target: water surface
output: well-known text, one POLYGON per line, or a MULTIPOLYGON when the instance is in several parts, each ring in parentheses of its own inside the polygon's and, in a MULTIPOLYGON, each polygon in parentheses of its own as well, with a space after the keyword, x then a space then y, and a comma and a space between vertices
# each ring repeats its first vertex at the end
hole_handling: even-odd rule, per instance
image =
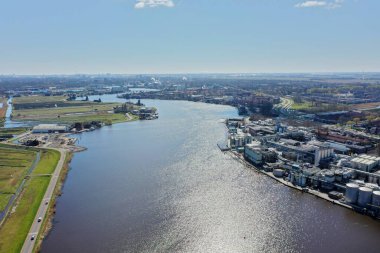
MULTIPOLYGON (((89 147, 87 151, 75 154, 62 196, 58 200, 53 229, 43 244, 41 252, 230 252, 379 252, 380 223, 312 196, 288 188, 266 177, 246 168, 228 155, 219 151, 215 143, 225 139, 226 131, 219 119, 238 116, 235 109, 225 106, 179 101, 162 101, 144 100, 147 106, 157 106, 160 116, 158 120, 118 124, 80 135, 79 145, 89 147)), ((115 101, 115 97, 105 96, 101 101, 115 101)))

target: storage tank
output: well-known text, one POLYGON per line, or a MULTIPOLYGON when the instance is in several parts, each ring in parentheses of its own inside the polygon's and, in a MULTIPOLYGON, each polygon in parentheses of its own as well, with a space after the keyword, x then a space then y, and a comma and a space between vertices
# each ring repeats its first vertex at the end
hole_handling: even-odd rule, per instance
POLYGON ((301 187, 305 187, 306 185, 306 176, 302 175, 300 178, 300 185, 301 187))
POLYGON ((370 204, 372 199, 372 190, 370 188, 364 187, 360 187, 359 190, 358 201, 358 205, 364 207, 368 206, 366 205, 369 204, 370 204))
POLYGON ((359 185, 358 185, 354 183, 347 183, 346 186, 345 198, 346 202, 354 204, 357 202, 359 191, 359 185))
POLYGON ((377 206, 375 207, 380 207, 380 191, 374 191, 372 195, 372 205, 377 206))
POLYGON ((292 184, 295 180, 294 174, 292 172, 290 175, 290 182, 292 182, 292 184))
POLYGON ((284 174, 284 170, 280 169, 276 169, 273 171, 273 175, 276 177, 283 177, 284 174))

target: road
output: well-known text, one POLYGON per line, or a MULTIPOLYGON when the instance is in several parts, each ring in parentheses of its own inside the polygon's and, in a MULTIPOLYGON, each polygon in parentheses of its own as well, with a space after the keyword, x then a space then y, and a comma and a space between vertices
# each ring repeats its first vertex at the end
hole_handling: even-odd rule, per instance
POLYGON ((280 113, 284 115, 289 115, 291 112, 291 108, 294 102, 291 99, 283 97, 281 99, 281 103, 276 105, 274 108, 279 110, 280 113))
POLYGON ((66 151, 62 149, 57 149, 61 154, 60 160, 58 162, 55 170, 52 176, 47 189, 44 196, 43 200, 42 200, 31 227, 23 245, 21 252, 24 253, 28 253, 32 252, 38 235, 40 231, 43 221, 38 222, 38 218, 41 217, 44 219, 48 210, 49 204, 52 197, 62 169, 63 168, 66 156, 66 151), (31 240, 32 236, 36 236, 34 240, 31 240), (48 204, 45 203, 48 202, 48 204))
POLYGON ((7 215, 14 203, 18 198, 23 188, 26 181, 26 177, 29 177, 39 162, 40 160, 40 152, 38 152, 35 159, 33 163, 28 170, 27 173, 19 186, 16 190, 14 194, 10 199, 7 205, 1 213, 0 211, 0 227, 2 224, 6 219, 7 215))

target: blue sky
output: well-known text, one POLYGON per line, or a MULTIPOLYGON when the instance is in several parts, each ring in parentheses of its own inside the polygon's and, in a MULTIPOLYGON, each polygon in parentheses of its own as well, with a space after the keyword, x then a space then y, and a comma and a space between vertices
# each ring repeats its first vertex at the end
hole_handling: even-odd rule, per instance
POLYGON ((293 0, 117 0, 0 0, 0 74, 63 74, 86 73, 204 73, 315 72, 376 71, 380 71, 380 0, 335 0, 315 1, 293 0))

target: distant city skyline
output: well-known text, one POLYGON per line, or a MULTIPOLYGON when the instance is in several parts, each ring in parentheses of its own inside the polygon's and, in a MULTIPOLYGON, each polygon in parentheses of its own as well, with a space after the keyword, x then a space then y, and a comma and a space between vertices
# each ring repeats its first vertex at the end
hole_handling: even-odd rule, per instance
POLYGON ((43 74, 96 74, 100 73, 131 74, 242 73, 300 73, 345 72, 380 72, 380 22, 378 18, 380 1, 360 0, 332 0, 316 1, 294 0, 230 0, 208 1, 173 0, 91 0, 54 2, 46 0, 26 1, 5 1, 0 8, 0 74, 34 75, 43 74))

